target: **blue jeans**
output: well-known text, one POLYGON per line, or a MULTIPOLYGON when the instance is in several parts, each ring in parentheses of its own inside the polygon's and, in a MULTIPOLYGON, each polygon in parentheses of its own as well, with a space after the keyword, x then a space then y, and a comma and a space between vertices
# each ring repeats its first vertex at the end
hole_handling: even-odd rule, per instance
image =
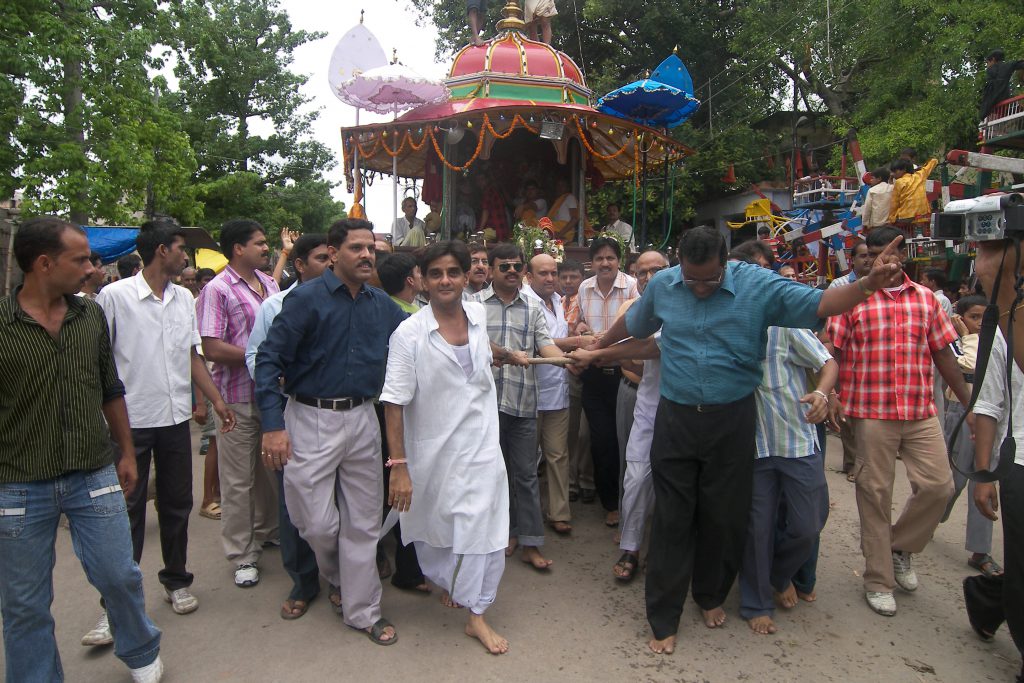
POLYGON ((0 483, 0 606, 2 610, 7 681, 22 683, 50 683, 64 679, 54 634, 54 622, 50 609, 53 599, 52 569, 55 563, 55 543, 59 517, 62 512, 69 518, 73 547, 90 582, 104 599, 115 641, 115 654, 130 668, 140 668, 153 662, 158 655, 161 634, 145 613, 141 571, 133 559, 130 526, 125 502, 113 464, 91 471, 74 471, 53 479, 21 483, 0 483))

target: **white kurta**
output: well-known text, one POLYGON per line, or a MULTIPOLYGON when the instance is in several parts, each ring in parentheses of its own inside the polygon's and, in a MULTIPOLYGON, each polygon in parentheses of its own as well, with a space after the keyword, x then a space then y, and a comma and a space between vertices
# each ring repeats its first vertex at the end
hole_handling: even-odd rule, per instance
POLYGON ((473 373, 467 378, 450 345, 442 337, 432 310, 428 305, 402 323, 391 336, 385 384, 380 401, 404 406, 404 442, 413 492, 411 509, 400 516, 404 544, 419 540, 437 548, 451 548, 455 554, 486 554, 507 547, 509 520, 508 480, 500 448, 496 389, 490 367, 492 359, 483 304, 462 301, 469 323, 469 345, 473 362, 473 373))

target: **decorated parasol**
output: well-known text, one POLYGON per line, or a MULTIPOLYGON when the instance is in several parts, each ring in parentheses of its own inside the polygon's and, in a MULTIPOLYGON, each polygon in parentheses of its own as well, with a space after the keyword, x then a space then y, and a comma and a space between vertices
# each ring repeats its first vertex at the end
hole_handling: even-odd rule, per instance
POLYGON ((671 128, 681 125, 699 108, 700 102, 693 95, 692 79, 679 57, 673 53, 657 67, 654 73, 648 77, 621 87, 600 98, 597 105, 598 111, 634 121, 654 128, 671 128))
MULTIPOLYGON (((390 113, 397 118, 398 112, 412 108, 444 101, 448 96, 448 90, 443 84, 424 77, 397 61, 356 74, 339 86, 339 90, 349 103, 359 108, 382 114, 390 113)), ((398 172, 396 155, 392 160, 394 219, 398 218, 398 172)))

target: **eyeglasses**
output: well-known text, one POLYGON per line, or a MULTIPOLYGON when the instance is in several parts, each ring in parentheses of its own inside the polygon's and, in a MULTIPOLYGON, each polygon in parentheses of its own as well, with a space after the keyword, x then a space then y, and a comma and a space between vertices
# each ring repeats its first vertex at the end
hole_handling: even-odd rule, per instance
POLYGON ((524 268, 524 264, 520 262, 506 262, 498 265, 498 269, 503 273, 508 273, 510 269, 518 273, 522 272, 524 268))
POLYGON ((693 287, 699 285, 704 285, 712 287, 717 287, 721 285, 724 277, 724 272, 719 274, 716 278, 702 279, 683 279, 684 284, 689 287, 693 287))
POLYGON ((636 275, 639 277, 651 277, 658 272, 664 269, 666 266, 657 266, 643 270, 638 270, 636 275))
POLYGON ((482 258, 476 257, 478 258, 471 258, 471 265, 482 265, 486 266, 490 264, 487 258, 482 258))

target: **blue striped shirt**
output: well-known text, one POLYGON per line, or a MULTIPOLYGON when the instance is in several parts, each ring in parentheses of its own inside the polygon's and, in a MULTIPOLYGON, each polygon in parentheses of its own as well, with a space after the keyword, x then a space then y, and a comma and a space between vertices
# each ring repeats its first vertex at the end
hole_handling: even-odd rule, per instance
POLYGON ((757 458, 775 457, 796 458, 813 455, 819 448, 815 426, 805 421, 805 407, 799 400, 814 388, 809 386, 807 371, 819 371, 831 357, 824 345, 808 330, 774 327, 769 327, 762 381, 756 392, 757 410, 757 427, 756 434, 757 458))
POLYGON ((817 329, 823 323, 816 315, 822 291, 781 277, 770 270, 752 264, 732 262, 726 264, 722 285, 704 300, 696 297, 684 282, 680 265, 662 270, 651 279, 641 299, 626 312, 627 331, 634 337, 645 338, 661 328, 661 396, 684 405, 708 405, 730 403, 751 395, 761 382, 768 327, 773 325, 817 329))

